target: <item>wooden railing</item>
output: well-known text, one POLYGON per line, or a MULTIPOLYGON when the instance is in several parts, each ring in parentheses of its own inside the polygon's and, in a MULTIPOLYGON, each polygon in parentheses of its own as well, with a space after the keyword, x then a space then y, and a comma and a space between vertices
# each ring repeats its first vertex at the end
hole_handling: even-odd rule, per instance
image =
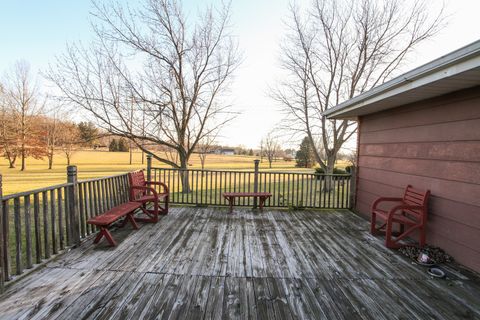
MULTIPOLYGON (((324 174, 289 172, 259 172, 257 163, 253 171, 202 170, 192 169, 184 170, 167 168, 147 167, 147 177, 154 181, 162 181, 169 186, 171 203, 201 205, 229 205, 222 195, 225 192, 272 192, 272 197, 266 201, 265 207, 316 208, 351 208, 352 184, 351 174, 324 174)), ((237 198, 235 205, 240 206, 256 206, 254 198, 237 198)))
POLYGON ((77 181, 77 171, 75 166, 69 166, 67 170, 67 183, 59 185, 3 196, 1 190, 1 174, 0 182, 0 293, 6 282, 49 259, 68 248, 79 244, 81 240, 96 231, 94 227, 85 223, 89 218, 99 214, 121 203, 128 201, 128 191, 129 187, 127 174, 81 181, 77 181))

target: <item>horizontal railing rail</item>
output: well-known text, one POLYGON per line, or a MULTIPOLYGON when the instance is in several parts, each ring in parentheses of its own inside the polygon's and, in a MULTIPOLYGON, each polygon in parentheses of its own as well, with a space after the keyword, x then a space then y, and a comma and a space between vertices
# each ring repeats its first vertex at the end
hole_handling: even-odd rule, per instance
MULTIPOLYGON (((269 192, 273 195, 265 203, 265 207, 316 208, 350 208, 351 180, 351 174, 325 174, 290 172, 222 170, 179 169, 151 167, 149 171, 151 180, 164 182, 169 186, 171 203, 201 205, 228 205, 228 201, 221 195, 225 192, 269 192)), ((254 198, 239 198, 235 200, 235 206, 252 206, 256 204, 254 198)))
POLYGON ((104 212, 115 206, 128 201, 129 184, 127 174, 77 181, 76 167, 70 166, 68 170, 67 183, 3 196, 1 192, 1 175, 0 179, 0 274, 0 293, 2 285, 36 266, 50 259, 67 248, 76 245, 84 238, 96 232, 96 228, 86 223, 88 219, 104 212))

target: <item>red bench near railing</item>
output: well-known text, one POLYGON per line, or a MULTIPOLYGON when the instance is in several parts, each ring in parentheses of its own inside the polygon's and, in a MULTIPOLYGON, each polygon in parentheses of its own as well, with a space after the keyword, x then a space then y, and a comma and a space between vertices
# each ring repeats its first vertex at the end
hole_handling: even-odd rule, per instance
POLYGON ((402 198, 383 197, 377 199, 372 205, 371 228, 371 233, 376 234, 384 228, 386 237, 385 242, 387 248, 398 248, 402 246, 399 242, 406 237, 410 235, 417 230, 419 231, 419 245, 424 247, 426 239, 426 227, 428 208, 428 201, 430 194, 430 190, 422 191, 414 188, 409 184, 405 190, 404 194, 402 198), (389 210, 381 209, 380 205, 386 202, 396 202, 398 203, 389 210), (400 225, 400 233, 395 237, 393 237, 393 225, 396 223, 400 225), (377 218, 385 222, 379 227, 376 226, 377 218))
POLYGON ((93 243, 97 244, 104 236, 107 240, 111 246, 116 246, 116 243, 108 229, 108 225, 109 226, 123 217, 124 217, 124 221, 121 225, 122 228, 127 222, 130 222, 134 229, 138 229, 138 225, 137 225, 133 216, 135 210, 141 207, 141 203, 135 202, 128 202, 115 207, 102 214, 92 218, 87 221, 87 223, 101 227, 93 243))
POLYGON ((230 213, 233 213, 233 207, 235 198, 244 197, 252 197, 260 199, 259 203, 260 211, 262 211, 265 200, 272 196, 272 194, 268 192, 225 192, 224 194, 223 192, 223 197, 228 200, 230 209, 230 213))

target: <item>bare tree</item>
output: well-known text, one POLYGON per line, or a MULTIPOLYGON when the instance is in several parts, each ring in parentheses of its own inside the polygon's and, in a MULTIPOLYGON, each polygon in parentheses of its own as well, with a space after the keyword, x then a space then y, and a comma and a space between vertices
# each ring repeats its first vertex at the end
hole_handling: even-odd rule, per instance
MULTIPOLYGON (((60 89, 67 100, 81 107, 96 119, 97 125, 112 134, 128 138, 141 150, 152 154, 154 158, 175 168, 186 169, 190 157, 200 140, 211 133, 206 127, 217 129, 230 120, 232 116, 226 104, 222 100, 239 61, 236 42, 229 32, 229 6, 216 9, 210 7, 193 21, 189 21, 178 2, 174 0, 146 0, 142 9, 131 10, 116 2, 108 5, 96 4, 94 29, 97 36, 95 44, 88 50, 78 45, 70 46, 65 54, 57 59, 57 65, 51 68, 50 77, 60 89), (164 153, 154 152, 160 146, 176 153, 177 157, 167 158, 164 153), (131 107, 132 95, 134 102, 134 111, 131 117, 131 107)), ((188 177, 183 176, 184 192, 189 192, 188 177)))
POLYGON ((80 133, 78 127, 75 123, 71 122, 62 122, 59 127, 60 132, 61 130, 61 135, 59 139, 59 144, 63 152, 67 159, 67 165, 71 165, 71 160, 79 144, 80 138, 80 133))
POLYGON ((44 105, 38 102, 38 94, 35 82, 30 72, 30 67, 28 63, 24 61, 18 61, 15 65, 11 73, 7 74, 6 79, 7 104, 9 111, 13 115, 16 132, 18 136, 18 140, 19 155, 21 159, 21 171, 26 170, 26 158, 30 156, 38 159, 42 158, 45 154, 44 140, 42 138, 41 128, 38 124, 38 118, 41 113, 44 105))
POLYGON ((17 129, 13 115, 11 109, 8 104, 7 92, 3 85, 0 82, 0 149, 2 152, 4 157, 8 160, 9 164, 9 168, 15 168, 15 164, 20 151, 18 140, 17 129))
POLYGON ((303 11, 295 5, 291 6, 288 33, 282 45, 281 64, 286 74, 284 79, 272 93, 273 98, 280 103, 286 114, 286 126, 297 133, 302 137, 306 135, 314 149, 316 160, 328 175, 332 173, 338 153, 343 145, 356 131, 356 122, 344 120, 328 120, 322 113, 328 109, 388 80, 399 68, 407 55, 420 43, 436 34, 442 23, 442 12, 432 13, 425 0, 415 0, 407 2, 398 0, 381 1, 363 0, 357 1, 313 0, 310 7, 303 11))
MULTIPOLYGON (((214 145, 216 137, 217 136, 205 136, 199 143, 197 149, 197 151, 199 155, 202 171, 203 171, 204 169, 207 156, 209 154, 214 150, 214 145)), ((202 176, 203 176, 203 172, 202 172, 202 176)))
POLYGON ((54 111, 51 117, 46 117, 43 122, 45 132, 45 136, 46 154, 48 161, 48 169, 53 169, 53 161, 56 148, 59 146, 60 126, 60 121, 58 118, 58 113, 54 111))
POLYGON ((353 167, 357 167, 358 163, 358 150, 356 149, 352 149, 354 150, 348 150, 348 152, 346 155, 346 160, 350 162, 353 167))
POLYGON ((267 136, 263 139, 264 143, 264 150, 265 156, 266 156, 269 163, 269 168, 272 168, 272 162, 275 160, 280 149, 280 146, 278 142, 278 138, 275 136, 273 132, 271 132, 267 134, 267 136))
POLYGON ((260 145, 259 147, 260 151, 259 152, 260 158, 260 162, 263 162, 264 152, 264 145, 265 143, 263 137, 260 141, 260 145))

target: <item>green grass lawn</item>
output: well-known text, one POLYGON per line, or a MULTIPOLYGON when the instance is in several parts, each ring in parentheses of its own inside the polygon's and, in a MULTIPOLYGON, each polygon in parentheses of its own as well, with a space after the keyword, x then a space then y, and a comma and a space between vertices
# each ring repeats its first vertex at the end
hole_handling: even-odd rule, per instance
MULTIPOLYGON (((39 188, 64 183, 66 182, 66 159, 60 152, 55 156, 53 169, 47 170, 47 160, 27 159, 27 169, 23 172, 19 170, 19 161, 16 168, 12 169, 8 168, 8 163, 4 158, 0 159, 0 172, 3 177, 3 192, 5 195, 39 188)), ((133 152, 133 162, 131 166, 129 163, 129 152, 116 152, 85 150, 77 152, 73 155, 72 164, 77 165, 79 179, 84 179, 114 175, 147 167, 146 164, 142 164, 142 152, 133 152)), ((223 155, 207 155, 207 157, 205 169, 249 170, 253 170, 253 160, 257 158, 253 156, 223 155)), ((314 169, 309 169, 295 168, 295 161, 291 161, 287 162, 282 160, 275 161, 270 169, 265 159, 260 165, 261 171, 290 171, 311 173, 314 169)), ((196 153, 190 159, 189 168, 194 169, 200 169, 200 159, 196 153)), ((154 161, 153 166, 158 167, 166 167, 164 164, 154 161)), ((339 163, 339 167, 344 167, 346 163, 339 163)))

